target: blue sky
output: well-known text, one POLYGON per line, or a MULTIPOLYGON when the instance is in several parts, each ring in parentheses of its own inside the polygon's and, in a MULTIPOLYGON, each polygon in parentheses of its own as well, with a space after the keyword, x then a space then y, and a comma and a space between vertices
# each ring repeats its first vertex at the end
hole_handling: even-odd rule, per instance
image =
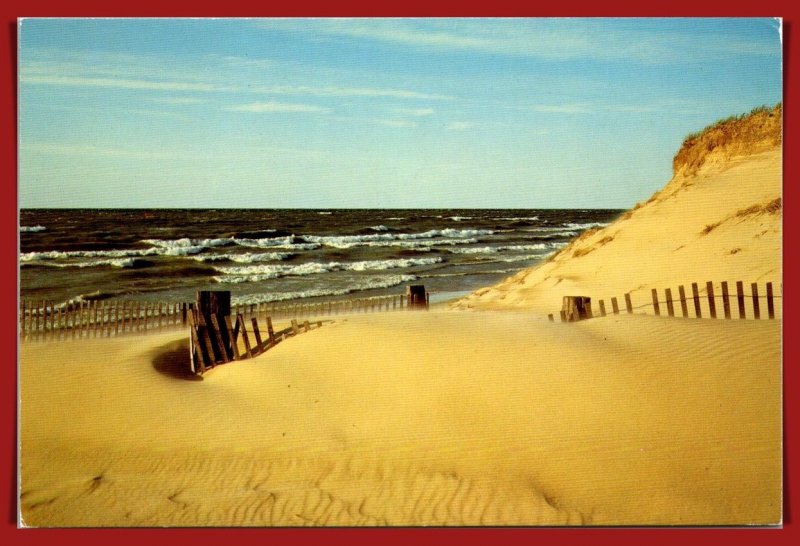
POLYGON ((166 207, 319 208, 364 207, 627 208, 648 197, 671 178, 671 160, 686 135, 718 119, 781 101, 782 94, 780 24, 772 19, 671 19, 28 19, 21 21, 19 55, 20 207, 166 207))

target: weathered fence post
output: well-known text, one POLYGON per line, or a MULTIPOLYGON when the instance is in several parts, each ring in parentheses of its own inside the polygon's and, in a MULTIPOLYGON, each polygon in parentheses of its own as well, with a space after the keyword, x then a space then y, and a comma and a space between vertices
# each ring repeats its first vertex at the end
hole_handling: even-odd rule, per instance
POLYGON ((275 336, 271 317, 267 316, 266 318, 268 335, 269 339, 270 345, 275 345, 275 336))
POLYGON ((592 318, 591 305, 591 298, 579 296, 564 296, 562 302, 562 311, 564 311, 566 319, 569 322, 577 321, 585 319, 592 318))
POLYGON ((240 312, 237 316, 237 321, 240 325, 239 330, 242 336, 245 346, 246 353, 248 358, 252 358, 253 354, 249 338, 243 316, 240 312))
POLYGON ((262 341, 256 317, 251 317, 251 322, 256 343, 256 352, 259 353, 263 351, 262 345, 262 341))
POLYGON ((745 319, 745 302, 743 286, 743 281, 736 281, 737 298, 739 317, 741 319, 745 319))
POLYGON ((619 311, 618 302, 616 297, 612 297, 611 299, 612 309, 613 314, 618 315, 619 311))
POLYGON ((554 322, 554 315, 552 314, 548 314, 549 323, 550 322, 554 322))
POLYGON ((709 306, 709 311, 711 319, 716 319, 716 309, 713 282, 707 281, 706 285, 707 291, 707 295, 709 306))
POLYGON ((758 287, 757 283, 751 283, 752 300, 753 304, 754 316, 755 319, 760 319, 760 304, 758 294, 758 287))
POLYGON ((672 297, 671 289, 667 288, 665 291, 665 296, 667 305, 668 315, 670 317, 674 317, 674 307, 672 297))
POLYGON ((694 304, 695 314, 696 318, 702 318, 700 303, 698 284, 695 281, 692 285, 692 295, 694 304))
POLYGON ((632 304, 631 300, 630 293, 629 293, 624 294, 626 306, 626 310, 628 314, 632 314, 633 312, 632 304))
POLYGON ((721 283, 722 291, 722 296, 724 313, 725 319, 731 319, 730 303, 729 298, 728 284, 726 280, 721 283))
POLYGON ((773 285, 771 281, 766 284, 767 299, 768 319, 774 319, 775 317, 773 294, 773 285))
POLYGON ((651 289, 652 300, 654 311, 655 316, 660 316, 660 308, 658 298, 657 289, 653 288, 654 289, 651 289))
POLYGON ((428 309, 428 297, 424 285, 409 285, 406 287, 407 305, 407 309, 428 309))
POLYGON ((605 317, 606 316, 606 312, 604 300, 600 299, 599 301, 599 305, 601 317, 605 317))
POLYGON ((687 305, 685 289, 683 285, 679 285, 679 295, 681 307, 682 315, 684 318, 688 318, 688 309, 687 305))

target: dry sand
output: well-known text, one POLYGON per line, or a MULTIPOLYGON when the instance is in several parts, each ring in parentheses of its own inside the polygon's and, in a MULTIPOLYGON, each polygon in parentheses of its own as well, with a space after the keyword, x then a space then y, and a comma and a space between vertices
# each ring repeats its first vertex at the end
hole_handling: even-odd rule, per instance
POLYGON ((291 339, 255 359, 216 367, 198 381, 180 374, 188 359, 187 331, 108 339, 24 343, 21 347, 21 517, 28 526, 509 525, 777 524, 782 519, 781 320, 704 320, 632 315, 609 316, 573 324, 549 323, 542 314, 558 313, 564 294, 606 298, 632 292, 635 306, 649 301, 649 290, 705 281, 781 282, 780 213, 773 205, 780 196, 780 151, 708 164, 696 177, 677 176, 656 198, 613 225, 582 238, 548 264, 465 298, 456 307, 504 309, 505 313, 441 310, 338 317, 335 323, 291 339))
POLYGON ((550 323, 533 314, 431 311, 352 316, 289 340, 255 359, 219 366, 196 382, 182 378, 177 370, 187 359, 185 333, 153 334, 144 337, 23 344, 21 353, 22 517, 29 526, 360 525, 761 524, 781 521, 780 323, 776 321, 704 321, 637 316, 608 317, 575 324, 550 323))

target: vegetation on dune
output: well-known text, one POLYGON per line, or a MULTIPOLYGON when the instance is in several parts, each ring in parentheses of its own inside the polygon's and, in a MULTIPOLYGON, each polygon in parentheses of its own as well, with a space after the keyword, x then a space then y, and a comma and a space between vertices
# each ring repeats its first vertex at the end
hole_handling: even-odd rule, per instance
POLYGON ((675 173, 683 169, 686 174, 693 174, 704 164, 712 152, 721 152, 729 157, 762 152, 782 143, 782 104, 778 103, 775 107, 760 106, 747 113, 720 120, 695 133, 688 135, 673 160, 673 169, 675 173))

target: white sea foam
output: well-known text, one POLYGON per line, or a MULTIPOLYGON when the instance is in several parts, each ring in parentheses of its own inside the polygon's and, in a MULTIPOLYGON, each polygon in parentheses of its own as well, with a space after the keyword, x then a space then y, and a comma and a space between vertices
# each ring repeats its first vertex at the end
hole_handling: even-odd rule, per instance
POLYGON ((523 245, 512 245, 496 246, 476 247, 454 248, 447 248, 448 252, 460 254, 490 254, 509 251, 523 251, 546 250, 554 248, 551 243, 538 243, 537 244, 523 245))
POLYGON ((312 275, 337 271, 376 271, 434 264, 442 262, 441 258, 419 258, 376 260, 353 262, 330 262, 326 263, 312 262, 296 265, 268 264, 245 266, 216 266, 217 270, 224 275, 215 277, 216 282, 229 283, 256 282, 288 276, 301 276, 312 275))
POLYGON ((589 223, 562 223, 562 226, 569 229, 582 229, 580 230, 587 229, 597 227, 604 227, 610 225, 610 223, 591 222, 589 223))
POLYGON ((136 258, 112 258, 110 259, 105 259, 71 262, 56 262, 52 261, 40 262, 26 262, 21 265, 32 265, 52 267, 63 268, 83 268, 109 266, 123 268, 130 268, 136 265, 136 258))
POLYGON ((319 248, 321 245, 317 243, 310 243, 296 242, 299 240, 294 236, 286 236, 282 237, 257 239, 241 239, 237 238, 232 241, 237 245, 252 248, 284 249, 288 250, 313 250, 319 248))
POLYGON ((254 263, 268 261, 284 260, 294 255, 290 253, 270 252, 264 253, 227 254, 213 254, 197 256, 192 257, 194 260, 202 262, 229 261, 240 263, 254 263))
POLYGON ((155 248, 147 249, 108 250, 98 251, 61 251, 31 252, 20 254, 20 262, 24 263, 45 260, 52 260, 82 258, 114 258, 139 257, 155 255, 159 253, 159 249, 155 248))
POLYGON ((443 238, 458 239, 474 238, 478 236, 491 235, 495 232, 491 230, 483 229, 456 229, 449 228, 440 230, 431 230, 419 233, 400 233, 396 234, 388 233, 382 233, 362 235, 321 236, 311 235, 304 235, 300 237, 303 241, 339 248, 349 248, 341 245, 356 245, 362 243, 367 243, 381 241, 404 241, 443 238))
POLYGON ((20 232, 38 232, 45 231, 47 228, 43 226, 39 225, 35 225, 37 226, 20 226, 20 232))
POLYGON ((531 217, 494 217, 490 219, 498 221, 538 221, 540 217, 536 216, 531 217))
POLYGON ((234 243, 233 238, 198 239, 182 238, 172 240, 150 239, 142 240, 143 243, 152 245, 160 250, 159 254, 167 256, 184 256, 196 254, 207 248, 226 246, 234 243))
POLYGON ((355 292, 376 289, 389 288, 403 283, 417 280, 418 276, 406 274, 402 275, 383 275, 370 278, 342 288, 313 288, 305 291, 285 292, 245 295, 232 298, 232 305, 245 305, 302 299, 306 298, 344 295, 355 292))
POLYGON ((475 217, 465 216, 453 216, 447 218, 449 219, 456 222, 460 222, 466 220, 470 220, 474 218, 475 217))
POLYGON ((406 218, 404 217, 388 217, 387 220, 398 221, 406 220, 406 218))
POLYGON ((378 225, 376 226, 371 226, 370 229, 380 232, 387 231, 390 229, 387 226, 383 225, 378 225))

